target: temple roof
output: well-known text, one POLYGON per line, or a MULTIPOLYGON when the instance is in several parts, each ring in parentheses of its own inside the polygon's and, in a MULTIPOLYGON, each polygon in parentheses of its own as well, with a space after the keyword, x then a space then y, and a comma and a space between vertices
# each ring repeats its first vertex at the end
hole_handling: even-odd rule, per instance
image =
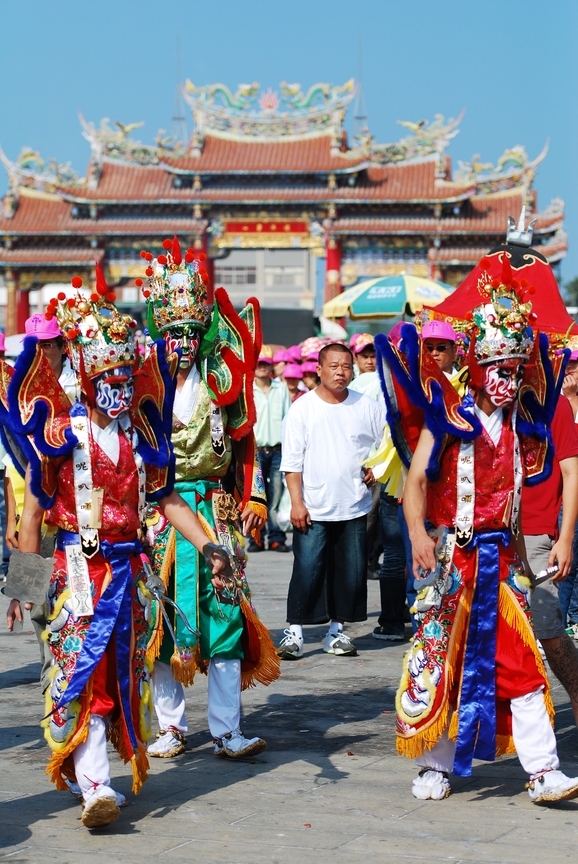
POLYGON ((317 137, 298 140, 290 139, 266 142, 225 139, 207 133, 201 154, 197 157, 188 155, 173 159, 165 158, 161 161, 170 169, 194 174, 213 173, 285 173, 332 172, 336 173, 363 168, 368 163, 367 154, 361 152, 336 150, 331 135, 321 135, 317 137))
POLYGON ((47 266, 73 266, 79 264, 93 264, 97 262, 101 263, 105 253, 103 249, 98 249, 67 247, 60 248, 56 247, 28 247, 13 249, 0 248, 0 264, 6 264, 13 267, 38 265, 47 266))

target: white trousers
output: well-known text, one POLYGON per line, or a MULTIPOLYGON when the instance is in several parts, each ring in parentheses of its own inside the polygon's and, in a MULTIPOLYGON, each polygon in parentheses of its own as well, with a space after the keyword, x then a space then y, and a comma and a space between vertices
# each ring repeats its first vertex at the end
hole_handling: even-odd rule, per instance
MULTIPOLYGON (((240 727, 241 695, 241 660, 214 657, 210 660, 208 675, 208 721, 211 734, 214 738, 220 738, 240 727)), ((183 685, 175 681, 171 673, 170 665, 156 660, 152 676, 152 684, 153 702, 160 729, 166 729, 171 726, 184 733, 188 730, 185 714, 185 693, 183 685)))
POLYGON ((110 786, 110 769, 108 756, 106 735, 107 727, 104 719, 98 715, 91 715, 89 722, 89 729, 86 741, 75 748, 73 756, 76 777, 84 798, 98 785, 110 786))
MULTIPOLYGON (((517 755, 524 770, 532 776, 548 769, 558 770, 560 764, 557 754, 556 740, 546 708, 542 687, 526 695, 510 700, 512 716, 512 732, 517 755)), ((452 773, 455 750, 455 743, 447 738, 447 729, 432 750, 427 750, 415 762, 421 767, 452 773)))

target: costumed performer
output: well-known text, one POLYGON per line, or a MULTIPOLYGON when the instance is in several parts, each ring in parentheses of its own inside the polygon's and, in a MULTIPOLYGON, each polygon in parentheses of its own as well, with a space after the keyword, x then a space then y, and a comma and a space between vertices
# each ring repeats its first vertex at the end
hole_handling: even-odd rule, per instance
MULTIPOLYGON (((8 389, 11 432, 18 436, 27 459, 25 500, 19 533, 19 552, 13 552, 12 562, 22 558, 25 567, 48 570, 47 637, 53 656, 43 724, 45 737, 53 752, 47 771, 58 789, 66 789, 66 780, 77 780, 83 797, 82 823, 89 828, 102 827, 117 818, 125 797, 112 790, 106 738, 110 739, 122 758, 132 764, 134 793, 139 791, 147 775, 146 742, 150 736, 151 699, 146 651, 151 590, 159 587, 151 571, 147 584, 142 542, 147 498, 158 499, 161 512, 210 559, 216 585, 225 588, 219 574, 229 556, 211 546, 195 514, 173 488, 174 462, 170 445, 170 415, 174 391, 171 368, 176 366, 176 354, 167 359, 164 343, 156 344, 140 370, 133 334, 135 321, 119 313, 97 264, 97 291, 88 297, 79 293, 66 301, 52 300, 46 314, 59 320, 82 391, 82 399, 71 405, 35 337, 27 337, 8 389), (39 556, 42 519, 57 530, 55 559, 44 559, 39 556)), ((12 600, 8 612, 9 626, 19 601, 12 600)), ((83 280, 74 276, 73 286, 79 289, 83 280)))
POLYGON ((501 280, 484 272, 477 287, 486 301, 472 312, 468 361, 471 388, 462 401, 410 327, 403 327, 401 350, 396 350, 385 338, 377 340, 392 436, 405 459, 415 446, 405 487, 404 508, 412 544, 414 573, 430 583, 418 594, 417 607, 420 622, 413 644, 404 661, 404 670, 396 701, 398 753, 416 759, 421 769, 411 790, 418 799, 442 799, 450 794, 449 773, 470 776, 473 758, 493 761, 498 754, 516 752, 530 779, 528 790, 532 802, 546 802, 578 797, 578 778, 567 778, 560 770, 552 722, 554 713, 546 674, 532 629, 528 598, 530 573, 519 527, 522 482, 545 476, 551 465, 552 451, 549 427, 560 387, 563 357, 555 371, 549 359, 547 337, 535 337, 529 325, 536 318, 520 284, 512 276, 508 255, 503 252, 501 280))
POLYGON ((202 556, 157 510, 149 514, 149 534, 157 576, 201 636, 190 633, 178 618, 175 622, 177 650, 160 620, 154 622, 148 656, 153 662, 153 700, 160 731, 148 750, 149 756, 169 758, 184 752, 187 727, 184 686, 192 684, 197 668, 208 674, 208 721, 216 755, 234 758, 257 754, 267 746, 260 737, 246 738, 240 729, 241 690, 258 682, 268 685, 279 676, 279 660, 267 630, 255 615, 245 574, 246 559, 244 535, 256 534, 267 518, 266 499, 252 430, 256 419, 253 392, 253 378, 261 344, 258 301, 252 299, 238 315, 223 288, 216 289, 214 307, 207 306, 205 256, 190 249, 182 253, 177 238, 163 242, 165 254, 142 253, 148 262, 148 285, 143 291, 148 303, 148 326, 151 337, 165 337, 168 351, 180 350, 172 423, 172 441, 176 458, 176 488, 197 513, 210 539, 229 548, 237 587, 233 594, 223 595, 213 589, 210 572, 202 556))

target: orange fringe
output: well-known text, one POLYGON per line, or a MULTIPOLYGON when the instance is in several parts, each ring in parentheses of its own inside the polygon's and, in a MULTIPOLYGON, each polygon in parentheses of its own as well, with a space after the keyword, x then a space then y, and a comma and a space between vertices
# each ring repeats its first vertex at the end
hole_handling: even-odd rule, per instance
POLYGON ((260 643, 260 656, 258 664, 250 670, 242 672, 241 689, 244 690, 250 687, 254 687, 259 683, 267 686, 279 678, 281 669, 281 662, 274 644, 271 639, 268 630, 258 617, 244 595, 241 604, 241 611, 246 620, 255 627, 260 643))
POLYGON ((129 762, 131 763, 133 777, 132 790, 134 794, 138 794, 147 778, 149 766, 145 745, 140 745, 135 753, 128 750, 122 726, 124 720, 121 718, 111 726, 109 738, 112 744, 125 764, 129 762))
MULTIPOLYGON (((85 742, 87 738, 90 718, 90 712, 84 708, 79 719, 79 724, 67 744, 60 751, 53 751, 45 771, 59 791, 67 791, 68 787, 64 778, 75 781, 76 779, 72 757, 73 752, 77 746, 85 742)), ((92 677, 87 684, 87 697, 83 699, 84 705, 89 705, 92 697, 92 677)), ((50 737, 48 731, 50 721, 48 717, 41 725, 45 728, 45 737, 50 747, 50 737)), ((53 707, 52 703, 47 694, 47 702, 50 701, 49 710, 53 707)))
POLYGON ((509 586, 502 580, 499 587, 498 608, 506 623, 520 635, 524 644, 532 649, 538 670, 545 680, 544 698, 546 707, 552 726, 554 726, 555 710, 551 697, 548 677, 537 643, 532 627, 525 613, 521 608, 509 586))
POLYGON ((183 661, 176 648, 170 660, 171 671, 175 681, 182 683, 185 687, 193 684, 196 671, 199 667, 199 661, 200 647, 197 645, 191 657, 185 661, 183 661))

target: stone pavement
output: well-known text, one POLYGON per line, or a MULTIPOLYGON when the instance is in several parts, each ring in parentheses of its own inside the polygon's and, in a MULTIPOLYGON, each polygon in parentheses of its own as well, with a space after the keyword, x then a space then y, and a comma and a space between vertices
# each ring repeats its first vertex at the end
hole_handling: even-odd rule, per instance
MULTIPOLYGON (((269 748, 258 758, 238 764, 213 757, 206 721, 206 679, 200 675, 188 692, 189 750, 175 760, 152 760, 149 778, 138 798, 131 794, 129 772, 112 753, 112 784, 132 802, 115 824, 92 834, 80 825, 80 806, 70 794, 55 791, 44 774, 47 752, 37 723, 43 713, 38 684, 38 652, 31 626, 18 635, 8 634, 4 624, 5 598, 0 605, 0 860, 33 864, 187 862, 198 860, 232 864, 349 862, 366 858, 396 862, 475 862, 509 864, 564 861, 576 858, 578 803, 570 802, 548 809, 531 804, 524 789, 525 776, 515 758, 506 757, 493 764, 479 764, 469 779, 454 779, 452 797, 442 802, 419 802, 411 796, 412 764, 394 753, 394 696, 405 646, 371 639, 378 612, 378 582, 369 582, 369 621, 348 628, 360 651, 357 658, 336 658, 323 654, 321 642, 326 627, 306 628, 306 656, 300 661, 283 663, 281 680, 269 688, 260 687, 244 694, 244 732, 265 736, 269 748)), ((266 552, 252 557, 249 573, 257 608, 277 639, 282 635, 292 556, 266 552)), ((566 694, 556 685, 557 727, 563 769, 578 774, 577 738, 566 694)))

